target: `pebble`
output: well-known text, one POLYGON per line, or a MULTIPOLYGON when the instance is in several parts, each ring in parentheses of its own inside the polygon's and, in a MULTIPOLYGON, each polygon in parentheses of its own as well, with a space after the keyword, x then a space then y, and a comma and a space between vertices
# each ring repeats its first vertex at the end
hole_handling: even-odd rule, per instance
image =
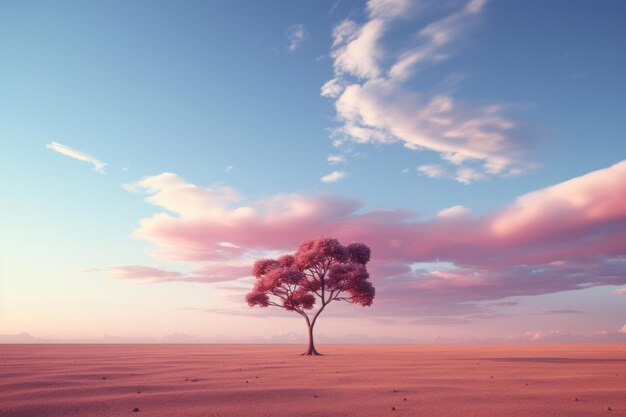
POLYGON ((139 412, 140 410, 140 409, 136 407, 134 408, 133 408, 132 412, 139 412))
POLYGON ((394 411, 396 410, 396 407, 394 406, 392 406, 391 410, 394 411))

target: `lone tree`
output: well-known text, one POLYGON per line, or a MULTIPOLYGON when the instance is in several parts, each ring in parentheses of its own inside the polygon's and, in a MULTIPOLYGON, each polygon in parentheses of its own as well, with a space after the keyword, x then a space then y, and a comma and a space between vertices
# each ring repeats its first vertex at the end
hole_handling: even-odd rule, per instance
POLYGON ((327 305, 334 301, 344 301, 365 306, 371 306, 376 291, 369 281, 369 274, 365 266, 370 259, 370 248, 363 243, 352 243, 346 246, 341 245, 337 239, 322 237, 301 242, 295 254, 282 256, 278 259, 262 259, 255 262, 251 273, 257 278, 253 290, 246 295, 246 300, 249 306, 274 306, 298 313, 305 318, 308 327, 309 343, 308 350, 302 355, 321 355, 314 347, 313 330, 317 319, 327 305), (306 310, 312 310, 319 299, 319 308, 309 316, 306 310))

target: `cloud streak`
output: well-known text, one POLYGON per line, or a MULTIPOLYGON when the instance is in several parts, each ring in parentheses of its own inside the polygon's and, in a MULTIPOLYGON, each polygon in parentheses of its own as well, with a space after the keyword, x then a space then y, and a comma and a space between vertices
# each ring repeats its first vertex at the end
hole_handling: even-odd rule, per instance
POLYGON ((46 148, 50 149, 61 154, 77 160, 87 162, 92 165, 94 170, 102 174, 105 174, 105 168, 107 164, 88 154, 57 142, 51 142, 46 144, 46 148))
POLYGON ((303 24, 294 24, 287 29, 285 35, 289 43, 287 49, 291 52, 293 52, 300 48, 302 44, 308 36, 308 34, 303 24))
POLYGON ((494 175, 504 176, 516 174, 531 166, 521 160, 527 146, 520 126, 503 115, 504 106, 496 104, 481 106, 460 101, 443 92, 434 93, 413 90, 408 82, 426 65, 433 65, 446 59, 452 54, 452 47, 482 11, 485 0, 470 0, 459 10, 427 25, 418 32, 413 45, 391 54, 392 47, 384 44, 384 35, 398 22, 406 19, 419 4, 401 0, 370 0, 367 4, 367 22, 360 24, 349 18, 338 24, 333 32, 332 54, 335 76, 321 87, 321 95, 333 99, 340 125, 333 130, 332 137, 335 144, 350 142, 363 143, 385 143, 402 142, 407 149, 439 152, 442 161, 451 166, 453 174, 430 175, 431 171, 423 172, 430 177, 451 177, 465 184, 494 175))
POLYGON ((346 162, 346 159, 344 155, 340 155, 332 154, 327 156, 327 162, 332 165, 338 164, 346 162))
POLYGON ((346 173, 342 171, 334 171, 329 174, 322 177, 321 178, 320 180, 325 183, 331 183, 336 182, 340 180, 346 176, 346 173))
POLYGON ((230 281, 250 276, 250 269, 248 265, 235 265, 216 262, 217 263, 206 264, 193 270, 189 273, 183 273, 176 271, 165 270, 157 267, 141 265, 122 265, 110 266, 102 268, 82 268, 81 272, 94 272, 103 271, 111 278, 148 283, 173 282, 182 282, 213 283, 225 281, 230 281))

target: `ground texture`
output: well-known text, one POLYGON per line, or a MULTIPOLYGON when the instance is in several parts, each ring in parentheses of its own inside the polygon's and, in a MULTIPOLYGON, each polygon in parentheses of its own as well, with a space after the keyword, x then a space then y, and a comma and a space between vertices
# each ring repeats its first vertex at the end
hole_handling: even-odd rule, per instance
POLYGON ((579 416, 626 416, 626 345, 430 345, 392 346, 332 345, 318 346, 325 356, 303 357, 298 355, 304 347, 286 345, 0 345, 0 416, 14 417, 81 416, 186 416, 219 417, 374 416, 446 417, 579 416))

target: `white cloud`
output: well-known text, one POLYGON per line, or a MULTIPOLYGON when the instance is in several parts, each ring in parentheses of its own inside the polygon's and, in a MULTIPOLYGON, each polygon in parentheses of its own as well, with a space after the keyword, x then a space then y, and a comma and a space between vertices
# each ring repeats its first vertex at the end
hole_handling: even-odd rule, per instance
POLYGON ((355 75, 361 78, 374 78, 380 76, 381 72, 378 62, 382 56, 382 52, 378 45, 378 41, 384 32, 385 28, 385 22, 381 19, 374 19, 361 26, 350 20, 345 20, 336 27, 334 31, 334 48, 330 55, 334 58, 334 65, 335 69, 338 74, 347 73, 355 75))
POLYGON ((406 82, 424 65, 437 63, 447 58, 463 33, 483 8, 485 0, 470 0, 461 9, 427 25, 418 32, 414 45, 399 50, 384 44, 384 34, 400 19, 406 19, 414 3, 402 0, 370 0, 367 5, 369 19, 362 24, 346 19, 336 26, 333 32, 334 41, 330 56, 334 59, 335 76, 321 87, 321 95, 333 99, 340 124, 331 134, 334 144, 344 144, 348 141, 360 143, 385 143, 402 142, 407 149, 436 151, 445 163, 456 166, 456 175, 444 175, 465 184, 492 175, 510 175, 528 167, 520 161, 524 150, 519 140, 519 126, 503 115, 504 105, 472 105, 453 98, 450 94, 414 91, 406 82))
POLYGON ((465 207, 461 205, 457 205, 442 210, 438 212, 437 217, 440 218, 459 218, 465 216, 471 211, 465 207))
POLYGON ((225 168, 225 172, 228 173, 232 171, 236 166, 237 165, 230 165, 225 168))
POLYGON ((427 176, 431 178, 442 178, 447 176, 446 172, 442 166, 434 164, 435 165, 422 165, 417 167, 418 172, 427 176))
POLYGON ((337 164, 341 163, 346 162, 346 159, 344 155, 343 155, 332 154, 327 156, 327 162, 330 164, 337 164))
POLYGON ((468 167, 461 167, 457 169, 456 180, 464 184, 468 184, 474 181, 484 178, 484 175, 480 172, 472 168, 468 167))
POLYGON ((292 52, 297 50, 308 36, 308 34, 303 24, 294 24, 288 28, 286 32, 286 36, 289 42, 288 50, 292 52))
POLYGON ((54 151, 62 154, 71 158, 86 162, 87 162, 93 165, 94 170, 102 174, 105 173, 104 169, 107 165, 107 164, 90 155, 57 142, 50 142, 52 143, 46 144, 46 148, 50 149, 54 151))
POLYGON ((321 176, 321 181, 327 183, 331 183, 336 182, 345 177, 346 173, 342 171, 333 171, 333 172, 329 174, 322 177, 321 176))
POLYGON ((407 0, 370 0, 367 4, 367 10, 370 17, 377 18, 394 18, 399 17, 407 13, 411 5, 411 2, 407 0))
POLYGON ((472 17, 480 12, 485 4, 485 0, 471 0, 461 10, 442 19, 434 22, 419 31, 418 36, 422 42, 419 46, 408 50, 403 53, 400 58, 390 69, 390 75, 395 78, 405 79, 411 76, 418 65, 424 63, 435 63, 447 59, 450 54, 444 51, 444 48, 457 39, 460 34, 465 30, 472 17))
POLYGON ((127 191, 131 193, 138 193, 142 192, 143 189, 144 188, 135 183, 124 183, 126 184, 122 184, 122 188, 127 191))
POLYGON ((340 79, 333 78, 324 84, 321 89, 321 95, 325 97, 336 98, 341 95, 345 87, 340 79))

